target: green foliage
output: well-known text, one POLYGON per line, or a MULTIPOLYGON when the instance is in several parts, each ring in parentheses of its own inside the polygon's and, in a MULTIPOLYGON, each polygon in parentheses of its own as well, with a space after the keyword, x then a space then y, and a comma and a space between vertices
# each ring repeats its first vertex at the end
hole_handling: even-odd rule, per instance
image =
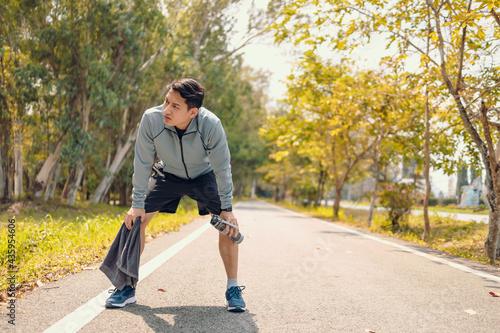
MULTIPOLYGON (((336 56, 351 59, 359 48, 369 44, 375 37, 378 43, 386 43, 389 57, 385 58, 412 69, 413 88, 426 87, 430 98, 433 129, 431 135, 432 163, 434 168, 439 168, 449 174, 454 173, 463 161, 465 153, 469 162, 477 166, 480 156, 476 140, 464 126, 457 110, 456 101, 462 98, 462 103, 474 113, 479 111, 479 93, 489 107, 497 103, 499 86, 493 81, 499 66, 498 59, 491 58, 499 47, 498 37, 500 26, 495 20, 493 1, 445 1, 409 2, 405 0, 393 1, 335 1, 320 4, 316 1, 292 1, 282 10, 280 19, 273 25, 276 41, 280 43, 288 41, 314 51, 331 45, 336 56), (458 154, 455 148, 458 144, 467 148, 458 154), (451 99, 452 92, 460 90, 460 97, 451 99), (436 110, 437 105, 449 110, 436 110), (456 143, 451 145, 446 144, 451 139, 456 143), (457 82, 459 74, 463 83, 457 82)), ((477 132, 482 133, 479 117, 471 117, 477 132)))
POLYGON ((381 205, 387 209, 388 217, 391 222, 393 232, 396 231, 400 228, 402 222, 408 217, 415 200, 415 193, 416 187, 414 184, 404 183, 382 183, 378 192, 378 197, 381 205))
MULTIPOLYGON (((288 41, 309 49, 305 54, 326 47, 340 57, 350 59, 352 52, 370 43, 372 36, 385 42, 386 47, 390 52, 389 59, 402 66, 412 67, 413 81, 416 88, 421 87, 422 94, 431 105, 449 105, 438 109, 448 108, 454 112, 444 113, 440 109, 434 120, 430 120, 437 135, 431 143, 437 152, 431 152, 433 166, 449 174, 461 166, 465 160, 476 167, 481 158, 486 173, 489 207, 499 206, 496 200, 500 194, 498 161, 491 157, 496 155, 495 148, 498 143, 498 113, 494 112, 500 100, 500 85, 496 79, 500 62, 496 54, 500 45, 500 20, 495 8, 499 4, 494 1, 449 1, 445 0, 427 1, 333 0, 325 3, 313 0, 289 1, 282 10, 280 19, 274 25, 276 42, 288 41), (454 153, 453 145, 447 145, 448 137, 465 148, 464 152, 454 153)), ((485 243, 492 264, 497 256, 498 221, 490 221, 490 232, 485 243)), ((431 115, 436 113, 431 107, 431 115)))
MULTIPOLYGON (((132 173, 128 168, 123 179, 116 176, 121 166, 132 164, 133 148, 120 161, 118 170, 109 170, 114 159, 129 140, 133 139, 143 112, 148 108, 163 103, 165 85, 175 79, 188 76, 200 80, 207 90, 206 106, 223 120, 233 154, 233 175, 241 184, 235 188, 244 190, 255 176, 255 169, 267 156, 256 133, 265 115, 263 92, 267 84, 266 75, 244 67, 241 57, 228 47, 234 24, 230 11, 238 1, 214 1, 201 0, 186 2, 176 0, 162 1, 153 0, 129 1, 78 1, 58 0, 49 2, 36 0, 31 2, 8 1, 0 18, 1 37, 0 120, 5 129, 0 137, 2 164, 5 175, 13 173, 12 133, 21 133, 26 184, 35 189, 39 184, 35 180, 42 167, 59 142, 63 145, 55 166, 60 165, 60 173, 54 176, 57 183, 56 193, 80 180, 75 177, 82 169, 85 190, 93 194, 104 177, 111 174, 119 188, 132 173)), ((263 19, 254 17, 251 24, 263 19)), ((10 195, 13 189, 6 188, 10 195)))
MULTIPOLYGON (((352 61, 342 60, 339 65, 320 57, 315 52, 306 52, 302 60, 289 78, 287 97, 285 102, 289 107, 276 115, 271 115, 261 130, 261 135, 267 140, 272 148, 271 158, 280 166, 267 166, 268 180, 278 187, 286 185, 295 197, 304 193, 311 193, 303 183, 316 184, 319 189, 325 181, 324 174, 333 183, 338 198, 345 182, 366 176, 368 169, 367 163, 361 163, 372 156, 373 151, 377 151, 376 158, 383 167, 391 163, 398 163, 401 155, 405 154, 408 158, 422 162, 421 149, 423 129, 422 117, 423 101, 420 88, 416 88, 411 75, 401 70, 398 65, 389 61, 378 70, 357 70, 352 61)), ((444 136, 438 132, 435 136, 444 141, 444 136)), ((447 144, 441 147, 450 147, 453 141, 449 140, 447 144)))

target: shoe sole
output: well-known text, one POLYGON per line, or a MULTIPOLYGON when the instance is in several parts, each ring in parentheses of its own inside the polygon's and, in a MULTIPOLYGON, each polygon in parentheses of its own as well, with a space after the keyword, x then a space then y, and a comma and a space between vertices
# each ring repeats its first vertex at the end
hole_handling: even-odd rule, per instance
POLYGON ((246 308, 244 307, 230 307, 227 300, 226 301, 227 310, 231 312, 245 312, 246 310, 246 308))
POLYGON ((108 308, 122 308, 126 306, 128 304, 136 303, 136 297, 134 296, 130 298, 129 298, 122 303, 106 303, 105 307, 108 308))

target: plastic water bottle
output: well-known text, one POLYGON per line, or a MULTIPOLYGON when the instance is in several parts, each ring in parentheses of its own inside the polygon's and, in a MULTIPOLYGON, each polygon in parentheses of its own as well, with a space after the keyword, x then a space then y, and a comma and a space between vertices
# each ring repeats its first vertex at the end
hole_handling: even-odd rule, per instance
POLYGON ((228 222, 220 218, 219 216, 213 215, 210 222, 217 230, 223 234, 231 239, 234 243, 239 244, 243 241, 244 237, 239 231, 237 231, 237 235, 232 237, 229 237, 225 230, 226 230, 226 226, 228 226, 232 227, 237 230, 239 227, 228 222))

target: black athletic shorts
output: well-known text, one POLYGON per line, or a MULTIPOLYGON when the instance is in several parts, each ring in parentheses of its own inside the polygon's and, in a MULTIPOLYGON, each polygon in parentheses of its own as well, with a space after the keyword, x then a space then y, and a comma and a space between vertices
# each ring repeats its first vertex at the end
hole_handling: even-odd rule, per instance
POLYGON ((158 211, 165 213, 175 213, 178 207, 180 200, 183 196, 187 196, 198 202, 199 215, 206 215, 210 213, 217 215, 221 214, 221 204, 215 177, 213 171, 193 179, 183 179, 169 173, 164 172, 161 164, 158 161, 153 167, 154 174, 149 179, 145 202, 145 209, 146 213, 158 211))

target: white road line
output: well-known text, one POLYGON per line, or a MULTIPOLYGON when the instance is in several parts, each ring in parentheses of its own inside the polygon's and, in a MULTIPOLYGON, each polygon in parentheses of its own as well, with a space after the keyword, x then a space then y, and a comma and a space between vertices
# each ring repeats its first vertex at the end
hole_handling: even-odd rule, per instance
MULTIPOLYGON (((105 310, 104 304, 109 295, 108 290, 115 287, 111 286, 89 301, 78 308, 44 331, 46 333, 63 333, 77 332, 98 315, 105 310)), ((139 270, 140 282, 189 244, 197 238, 204 232, 210 228, 211 224, 207 223, 170 247, 160 254, 141 266, 139 270)))
POLYGON ((325 224, 331 227, 337 228, 347 232, 355 234, 372 240, 392 246, 400 249, 426 258, 436 262, 442 263, 465 272, 473 274, 484 278, 488 280, 500 283, 500 277, 493 275, 459 264, 431 255, 422 252, 408 247, 385 240, 345 227, 341 226, 302 214, 286 209, 279 207, 284 210, 295 215, 303 217, 307 217, 320 223, 325 224))

